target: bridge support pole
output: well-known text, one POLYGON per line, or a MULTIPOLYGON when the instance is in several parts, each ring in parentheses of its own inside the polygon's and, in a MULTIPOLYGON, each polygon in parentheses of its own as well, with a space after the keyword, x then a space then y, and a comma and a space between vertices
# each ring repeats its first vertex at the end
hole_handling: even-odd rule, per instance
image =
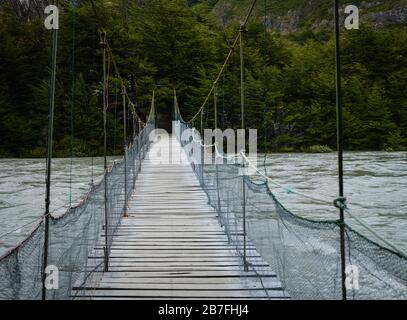
MULTIPOLYGON (((240 25, 240 82, 241 104, 241 128, 245 131, 245 102, 244 81, 244 67, 243 44, 243 35, 245 31, 245 24, 240 25)), ((243 230, 243 255, 244 271, 248 271, 247 255, 246 248, 246 203, 245 180, 245 172, 243 172, 242 179, 242 212, 243 218, 242 216, 243 230)), ((244 139, 246 134, 244 132, 244 139)))
POLYGON ((139 162, 138 171, 139 173, 141 170, 141 151, 142 153, 141 144, 141 136, 142 132, 141 127, 141 121, 142 120, 138 119, 138 158, 139 162))
POLYGON ((201 156, 200 154, 201 160, 201 171, 200 169, 201 173, 201 186, 204 187, 204 154, 205 150, 203 146, 201 146, 201 156))
POLYGON ((337 123, 337 138, 338 160, 339 199, 342 200, 342 206, 339 206, 339 212, 340 216, 339 220, 340 234, 340 243, 341 265, 342 295, 343 300, 347 300, 346 283, 346 271, 345 238, 344 209, 344 199, 343 172, 343 115, 342 108, 341 85, 341 72, 340 49, 339 11, 338 0, 334 0, 334 9, 335 31, 335 51, 336 85, 336 101, 337 123))
POLYGON ((201 111, 200 120, 200 124, 201 132, 200 130, 201 140, 204 134, 203 131, 203 108, 201 111))
MULTIPOLYGON (((219 215, 221 215, 221 206, 220 199, 219 182, 219 174, 218 165, 219 164, 215 163, 216 173, 216 179, 217 195, 218 211, 219 215)), ((221 220, 223 226, 224 222, 221 218, 221 220)), ((216 157, 215 160, 216 162, 216 157)))
POLYGON ((126 114, 126 89, 123 83, 122 85, 122 90, 123 108, 123 112, 124 116, 123 121, 123 135, 124 155, 124 209, 123 207, 124 213, 124 217, 127 217, 128 194, 127 189, 127 132, 126 121, 127 123, 126 114))
MULTIPOLYGON (((223 217, 221 204, 220 197, 219 178, 219 173, 217 160, 215 154, 215 160, 216 178, 216 182, 217 200, 218 212, 219 220, 221 224, 222 227, 225 226, 224 215, 223 217)), ((215 149, 217 146, 218 145, 215 145, 215 149)), ((223 159, 222 160, 223 162, 223 159)))
POLYGON ((133 123, 132 121, 133 127, 132 125, 133 129, 133 137, 132 141, 134 144, 134 142, 136 135, 136 116, 135 112, 136 112, 134 108, 135 108, 133 105, 132 113, 132 117, 133 123))
POLYGON ((243 24, 240 27, 240 77, 241 83, 240 83, 241 103, 241 128, 244 129, 245 127, 245 121, 244 117, 245 109, 245 104, 244 83, 244 67, 243 46, 243 36, 245 28, 243 24))
MULTIPOLYGON (((136 154, 134 154, 134 150, 138 150, 133 148, 133 154, 132 158, 133 164, 133 189, 134 189, 137 176, 136 163, 136 154)), ((134 113, 133 116, 133 146, 136 142, 136 121, 134 113)))
POLYGON ((217 129, 218 122, 217 119, 217 113, 218 115, 217 108, 217 82, 215 82, 214 85, 214 129, 217 129))
POLYGON ((244 271, 248 271, 247 254, 247 247, 246 242, 247 238, 246 225, 246 198, 245 177, 245 173, 243 173, 242 178, 242 214, 243 234, 243 257, 244 271))
POLYGON ((55 94, 56 72, 56 68, 58 37, 58 28, 54 28, 56 29, 52 29, 52 58, 51 77, 50 86, 49 107, 48 130, 47 156, 46 171, 46 196, 45 200, 44 227, 44 242, 42 268, 42 300, 46 300, 46 268, 48 264, 49 242, 49 231, 50 209, 50 200, 51 178, 51 164, 52 156, 53 134, 53 127, 55 103, 55 94))
POLYGON ((107 272, 109 263, 108 236, 108 205, 107 201, 108 195, 107 196, 108 188, 108 180, 107 157, 107 134, 106 129, 107 119, 108 97, 108 83, 106 66, 107 42, 106 35, 105 31, 100 31, 100 46, 103 50, 103 119, 104 141, 104 226, 105 236, 104 259, 104 271, 107 272))

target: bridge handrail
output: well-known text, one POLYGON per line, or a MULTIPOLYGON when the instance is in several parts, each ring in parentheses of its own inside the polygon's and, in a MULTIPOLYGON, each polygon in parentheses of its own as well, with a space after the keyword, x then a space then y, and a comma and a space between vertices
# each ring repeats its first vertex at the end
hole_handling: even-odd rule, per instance
MULTIPOLYGON (((292 193, 314 201, 332 206, 334 202, 322 197, 306 194, 288 187, 276 181, 260 170, 243 150, 232 156, 240 161, 202 165, 195 154, 189 155, 192 166, 211 204, 217 212, 221 223, 224 227, 230 242, 235 245, 243 260, 244 257, 240 235, 246 229, 248 243, 252 243, 263 259, 273 266, 284 287, 293 298, 302 299, 340 299, 340 276, 337 266, 339 254, 339 220, 316 220, 299 216, 286 209, 278 200, 269 187, 273 185, 292 193), (242 167, 250 167, 254 172, 241 173, 242 167), (246 223, 241 220, 245 211, 246 223), (242 195, 242 184, 245 191, 245 196, 242 195), (303 282, 308 276, 310 281, 303 282), (254 176, 262 178, 258 180, 254 176), (329 254, 322 250, 328 250, 329 254), (312 276, 305 272, 311 272, 312 276)), ((407 295, 407 259, 403 251, 377 233, 346 209, 346 213, 383 243, 385 247, 352 229, 349 225, 345 225, 347 263, 359 268, 360 283, 365 283, 359 291, 352 288, 348 289, 348 297, 358 299, 401 299, 407 295)), ((190 128, 188 123, 181 121, 177 124, 181 126, 179 138, 183 147, 192 141, 202 152, 209 147, 215 150, 215 157, 227 158, 221 152, 217 143, 205 145, 199 137, 195 128, 190 128), (192 138, 183 137, 182 133, 188 129, 192 138)), ((259 277, 263 277, 262 271, 256 267, 256 263, 247 258, 247 266, 252 270, 256 269, 259 277)), ((247 248, 247 255, 250 255, 251 249, 247 248)))
MULTIPOLYGON (((92 185, 84 197, 76 204, 71 206, 61 215, 50 214, 49 224, 48 266, 54 266, 58 269, 59 289, 47 290, 47 298, 54 299, 70 299, 80 294, 80 290, 73 290, 73 288, 98 283, 98 273, 103 272, 103 258, 99 249, 101 243, 101 236, 104 232, 103 204, 104 183, 107 179, 108 193, 108 249, 109 253, 113 236, 123 214, 138 175, 142 161, 150 144, 149 136, 155 126, 151 119, 131 142, 126 150, 127 159, 130 164, 126 166, 126 175, 129 179, 123 179, 125 166, 123 158, 114 162, 104 174, 101 180, 92 185), (124 194, 124 180, 127 184, 128 194, 124 194)), ((41 217, 27 237, 0 257, 0 299, 41 299, 42 291, 42 261, 44 242, 44 217, 41 217)))

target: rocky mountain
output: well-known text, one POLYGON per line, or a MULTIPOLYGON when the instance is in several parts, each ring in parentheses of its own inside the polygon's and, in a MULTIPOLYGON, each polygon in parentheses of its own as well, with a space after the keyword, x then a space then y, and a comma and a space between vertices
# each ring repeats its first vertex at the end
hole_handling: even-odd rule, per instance
MULTIPOLYGON (((291 33, 306 29, 317 30, 332 27, 333 23, 333 19, 332 0, 257 0, 253 15, 255 19, 262 19, 271 28, 283 33, 291 33)), ((342 13, 346 5, 351 4, 356 5, 360 11, 360 24, 368 24, 376 28, 395 25, 402 25, 407 24, 407 0, 353 0, 352 2, 340 1, 341 4, 340 9, 342 13)), ((241 20, 245 15, 249 7, 252 0, 188 0, 188 4, 192 6, 197 4, 204 3, 210 6, 217 17, 226 25, 232 22, 241 20)), ((29 19, 43 14, 43 8, 48 4, 54 2, 51 0, 0 0, 0 4, 6 3, 10 4, 13 9, 20 18, 25 19, 29 19)), ((140 5, 147 0, 122 0, 127 2, 135 1, 140 5)), ((73 0, 75 3, 79 3, 83 0, 73 0)), ((60 0, 60 2, 68 2, 72 0, 60 0)))
MULTIPOLYGON (((54 4, 56 2, 53 0, 0 0, 0 10, 2 4, 8 4, 20 19, 25 20, 29 20, 41 16, 43 16, 45 7, 50 4, 54 4)), ((59 4, 67 3, 71 2, 77 5, 84 0, 59 0, 59 4)))
MULTIPOLYGON (((254 12, 254 16, 264 20, 271 27, 282 33, 290 33, 306 29, 317 30, 333 26, 333 0, 258 0, 254 12)), ((368 24, 377 28, 394 25, 403 25, 407 23, 407 0, 354 0, 352 1, 340 1, 340 9, 342 13, 346 5, 353 4, 359 8, 360 24, 368 24)), ((247 11, 252 0, 218 0, 214 5, 213 9, 215 13, 225 24, 242 19, 247 11)))
POLYGON ((16 15, 22 19, 27 20, 34 18, 43 14, 44 8, 50 1, 40 0, 0 0, 0 4, 6 4, 10 5, 12 9, 16 14, 16 15))

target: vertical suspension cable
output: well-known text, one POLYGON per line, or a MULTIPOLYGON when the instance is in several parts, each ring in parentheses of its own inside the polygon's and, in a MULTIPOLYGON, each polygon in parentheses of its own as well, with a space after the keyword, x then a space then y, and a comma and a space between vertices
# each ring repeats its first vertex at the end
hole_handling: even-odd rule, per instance
POLYGON ((107 181, 108 177, 107 166, 107 135, 106 131, 107 115, 108 100, 107 96, 108 84, 106 65, 107 63, 107 59, 106 55, 107 51, 106 34, 102 29, 100 34, 101 38, 100 45, 103 51, 103 121, 104 143, 104 222, 105 236, 104 259, 104 271, 107 272, 109 263, 108 250, 108 215, 107 192, 107 181))
POLYGON ((201 137, 203 137, 203 109, 201 110, 200 123, 201 133, 201 137))
POLYGON ((141 120, 139 117, 138 122, 138 143, 137 141, 138 145, 138 161, 139 159, 138 172, 142 171, 141 170, 141 151, 141 137, 142 133, 141 124, 141 120))
POLYGON ((267 74, 267 43, 268 45, 267 36, 268 31, 267 24, 267 0, 264 0, 264 31, 263 54, 263 65, 264 81, 263 86, 264 84, 264 102, 263 117, 264 145, 264 153, 263 162, 264 172, 267 176, 267 168, 266 164, 267 160, 268 145, 267 136, 268 131, 267 128, 267 109, 268 111, 267 104, 267 96, 269 87, 268 83, 267 74))
MULTIPOLYGON (((127 108, 127 127, 126 136, 128 133, 129 129, 131 126, 131 115, 130 108, 127 108)), ((127 142, 127 137, 126 140, 126 145, 128 141, 127 142)))
POLYGON ((174 86, 173 88, 173 110, 174 114, 173 119, 177 120, 177 105, 176 90, 174 86))
POLYGON ((214 129, 218 128, 217 127, 217 122, 218 124, 217 119, 217 83, 215 83, 214 88, 214 129))
POLYGON ((118 94, 119 90, 118 85, 118 77, 116 73, 115 86, 115 96, 114 115, 114 124, 113 143, 113 153, 115 156, 116 152, 116 141, 117 123, 117 114, 118 98, 118 94))
POLYGON ((136 106, 133 105, 132 111, 133 121, 133 126, 132 145, 132 159, 133 177, 132 188, 134 189, 137 176, 136 169, 136 155, 134 152, 136 141, 135 142, 136 136, 136 116, 135 111, 136 106))
MULTIPOLYGON (((91 180, 90 184, 92 188, 94 185, 94 157, 97 156, 99 151, 95 151, 96 147, 94 145, 90 151, 91 161, 91 171, 90 169, 91 180)), ((96 54, 93 55, 92 56, 92 63, 90 71, 90 73, 94 72, 95 74, 97 73, 96 71, 98 63, 96 61, 96 54)), ((94 4, 92 0, 91 0, 91 4, 94 9, 94 4)), ((97 47, 94 48, 95 52, 96 53, 97 47)))
POLYGON ((341 204, 338 206, 340 217, 339 219, 340 235, 341 270, 342 286, 342 299, 347 300, 346 283, 346 274, 345 270, 346 266, 345 247, 345 236, 344 214, 345 204, 343 180, 343 118, 342 107, 341 84, 341 72, 340 49, 339 11, 338 0, 334 0, 334 9, 335 31, 335 65, 336 87, 336 96, 337 130, 338 167, 339 198, 334 202, 341 204))
POLYGON ((71 97, 70 120, 70 129, 71 133, 70 144, 70 162, 69 185, 69 207, 73 206, 72 205, 72 180, 73 154, 73 149, 74 127, 74 117, 75 95, 75 88, 76 84, 75 77, 75 49, 76 27, 76 7, 72 2, 72 43, 71 41, 72 46, 71 57, 71 97))
MULTIPOLYGON (((244 77, 244 69, 243 46, 243 39, 244 25, 240 25, 240 81, 241 105, 241 127, 244 131, 244 141, 246 136, 245 131, 245 108, 244 77)), ((242 208, 243 222, 242 220, 243 226, 243 257, 244 271, 248 271, 248 266, 246 252, 247 233, 246 230, 246 203, 245 176, 245 172, 243 172, 242 177, 242 208)), ((244 161, 243 164, 244 167, 244 161)))
POLYGON ((136 136, 136 117, 134 113, 133 114, 133 144, 136 136))
POLYGON ((223 73, 222 80, 222 130, 226 129, 225 128, 225 110, 224 105, 225 101, 224 84, 225 76, 223 73))
POLYGON ((240 27, 240 82, 241 102, 241 128, 243 129, 245 128, 244 111, 245 113, 244 88, 244 67, 243 48, 243 37, 244 27, 242 24, 240 27))
MULTIPOLYGON (((242 33, 240 31, 245 28, 246 25, 252 13, 254 8, 257 1, 258 0, 253 0, 253 1, 245 18, 242 24, 241 24, 239 32, 236 37, 223 64, 221 67, 219 72, 214 82, 215 83, 217 83, 223 73, 230 58, 238 42, 241 37, 242 33)), ((187 122, 193 122, 193 121, 200 113, 207 103, 214 89, 214 85, 213 83, 210 89, 210 90, 205 98, 203 103, 199 109, 193 117, 187 122)))
POLYGON ((127 217, 127 200, 128 202, 127 195, 127 131, 126 120, 127 122, 126 115, 126 89, 124 84, 122 84, 122 88, 123 108, 123 138, 124 158, 124 210, 124 216, 127 217))
POLYGON ((94 169, 93 171, 94 167, 94 158, 93 153, 92 151, 91 162, 91 185, 95 184, 94 183, 94 171, 93 173, 94 169))
MULTIPOLYGON (((209 108, 205 108, 205 114, 204 131, 205 129, 206 128, 207 128, 209 116, 209 108)), ((202 132, 202 138, 204 134, 202 132)))
MULTIPOLYGON (((44 232, 44 240, 42 274, 42 300, 46 300, 46 287, 45 283, 46 279, 46 275, 45 271, 48 263, 49 230, 50 208, 51 173, 52 150, 53 146, 53 125, 54 119, 55 97, 56 70, 58 38, 58 29, 52 29, 51 68, 50 90, 49 101, 48 130, 47 154, 46 171, 46 186, 45 209, 44 217, 45 221, 44 232)), ((58 6, 58 1, 56 1, 56 6, 58 6)))

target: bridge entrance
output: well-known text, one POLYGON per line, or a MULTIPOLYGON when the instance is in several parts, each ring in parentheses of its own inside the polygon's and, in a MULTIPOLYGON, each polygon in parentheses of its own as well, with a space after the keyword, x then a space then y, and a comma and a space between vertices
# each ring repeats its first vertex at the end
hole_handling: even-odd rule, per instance
POLYGON ((172 125, 173 113, 172 108, 173 110, 172 104, 166 103, 167 102, 163 102, 156 105, 156 118, 157 128, 165 129, 168 133, 171 133, 172 129, 172 125))
POLYGON ((173 108, 174 102, 173 89, 169 87, 160 87, 155 90, 155 115, 157 128, 164 129, 169 133, 173 132, 172 131, 172 119, 174 119, 174 114, 173 108))

